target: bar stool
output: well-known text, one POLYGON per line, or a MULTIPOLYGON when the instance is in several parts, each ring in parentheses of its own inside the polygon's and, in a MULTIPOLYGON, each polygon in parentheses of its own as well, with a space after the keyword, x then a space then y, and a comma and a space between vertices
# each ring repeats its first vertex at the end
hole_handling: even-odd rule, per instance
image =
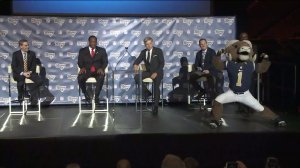
MULTIPOLYGON (((108 89, 106 89, 106 99, 103 101, 104 100, 99 100, 101 101, 106 103, 106 108, 104 109, 96 109, 95 94, 95 88, 96 88, 95 84, 97 83, 96 78, 92 77, 91 77, 87 79, 86 83, 88 84, 92 84, 92 93, 93 91, 92 101, 91 105, 92 105, 91 109, 82 109, 82 101, 81 90, 79 86, 79 94, 78 98, 79 104, 79 112, 75 120, 72 125, 73 128, 77 123, 81 114, 86 113, 92 114, 92 118, 90 124, 89 123, 89 128, 92 128, 93 123, 94 119, 96 113, 99 113, 106 114, 108 117, 109 113, 109 102, 108 93, 108 89)), ((108 65, 105 69, 105 74, 106 87, 108 87, 108 76, 107 78, 108 72, 108 65)), ((78 66, 78 71, 79 73, 80 69, 78 66)))

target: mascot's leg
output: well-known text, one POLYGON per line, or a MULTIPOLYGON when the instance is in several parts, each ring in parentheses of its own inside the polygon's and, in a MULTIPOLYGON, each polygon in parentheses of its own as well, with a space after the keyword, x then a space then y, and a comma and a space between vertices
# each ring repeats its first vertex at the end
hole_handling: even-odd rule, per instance
POLYGON ((239 98, 238 101, 250 107, 256 111, 260 113, 261 113, 262 117, 269 119, 274 121, 276 126, 285 126, 286 124, 287 123, 280 118, 280 117, 267 107, 266 106, 262 106, 251 94, 248 90, 247 92, 243 93, 245 94, 240 96, 243 96, 239 98))
POLYGON ((212 108, 212 119, 210 123, 209 124, 212 128, 216 128, 222 125, 222 121, 221 119, 223 112, 223 104, 232 102, 236 101, 236 95, 230 90, 228 90, 228 91, 220 95, 214 100, 212 108))

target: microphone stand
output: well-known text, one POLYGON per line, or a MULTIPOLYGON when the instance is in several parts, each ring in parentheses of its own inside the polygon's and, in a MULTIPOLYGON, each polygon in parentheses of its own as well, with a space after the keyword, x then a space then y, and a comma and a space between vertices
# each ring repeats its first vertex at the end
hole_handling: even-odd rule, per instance
POLYGON ((128 51, 128 47, 125 47, 125 51, 116 64, 114 69, 112 73, 113 77, 113 83, 112 81, 113 85, 112 91, 113 93, 113 109, 112 110, 114 113, 115 109, 115 99, 114 84, 114 79, 115 81, 114 76, 115 72, 117 69, 117 67, 120 62, 124 57, 126 54, 127 54, 132 57, 130 53, 128 51))

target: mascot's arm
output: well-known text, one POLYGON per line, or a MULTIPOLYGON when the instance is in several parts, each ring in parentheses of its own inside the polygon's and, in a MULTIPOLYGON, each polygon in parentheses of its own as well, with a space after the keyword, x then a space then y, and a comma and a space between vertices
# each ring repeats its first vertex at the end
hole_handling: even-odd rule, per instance
POLYGON ((256 72, 259 73, 263 73, 267 72, 269 68, 271 65, 271 63, 268 58, 268 55, 264 53, 263 53, 259 56, 263 58, 261 62, 256 64, 256 72))

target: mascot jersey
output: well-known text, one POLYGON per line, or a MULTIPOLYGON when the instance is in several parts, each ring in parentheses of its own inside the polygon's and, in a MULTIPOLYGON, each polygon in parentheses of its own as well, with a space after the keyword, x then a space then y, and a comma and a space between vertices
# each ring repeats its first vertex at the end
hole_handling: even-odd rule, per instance
POLYGON ((249 90, 251 84, 252 74, 255 70, 255 65, 254 63, 250 61, 240 62, 230 61, 226 61, 225 64, 225 69, 227 69, 229 81, 229 87, 232 91, 237 93, 241 92, 241 93, 246 91, 249 90))

